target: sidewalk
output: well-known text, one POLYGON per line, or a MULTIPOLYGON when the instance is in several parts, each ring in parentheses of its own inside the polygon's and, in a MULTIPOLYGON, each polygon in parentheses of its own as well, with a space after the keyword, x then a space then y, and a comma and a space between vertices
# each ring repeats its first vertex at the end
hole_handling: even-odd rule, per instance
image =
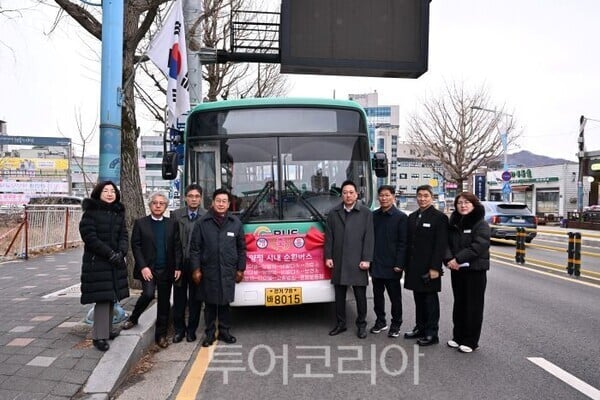
MULTIPOLYGON (((131 366, 137 362, 143 353, 153 342, 155 312, 154 305, 142 315, 138 325, 129 331, 122 331, 120 336, 110 342, 112 348, 104 354, 93 347, 90 334, 92 326, 83 322, 91 305, 80 305, 78 286, 72 287, 79 283, 82 248, 79 248, 26 260, 16 260, 0 264, 0 353, 0 400, 11 399, 45 400, 72 399, 107 399, 118 386, 131 366)), ((138 296, 132 296, 121 303, 129 313, 138 296)))

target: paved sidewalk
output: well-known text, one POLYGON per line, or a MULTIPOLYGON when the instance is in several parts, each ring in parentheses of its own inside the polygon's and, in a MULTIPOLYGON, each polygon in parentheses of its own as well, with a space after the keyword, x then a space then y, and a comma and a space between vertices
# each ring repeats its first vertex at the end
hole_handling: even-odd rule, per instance
MULTIPOLYGON (((0 263, 0 400, 11 399, 43 400, 66 399, 108 399, 117 387, 129 369, 153 342, 155 311, 154 306, 143 314, 138 326, 129 331, 124 331, 112 342, 109 352, 103 353, 93 347, 91 339, 91 325, 86 324, 84 320, 91 305, 81 305, 77 286, 61 295, 55 293, 79 284, 82 247, 26 260, 18 260, 0 263)), ((132 296, 121 303, 129 313, 138 296, 132 296)))

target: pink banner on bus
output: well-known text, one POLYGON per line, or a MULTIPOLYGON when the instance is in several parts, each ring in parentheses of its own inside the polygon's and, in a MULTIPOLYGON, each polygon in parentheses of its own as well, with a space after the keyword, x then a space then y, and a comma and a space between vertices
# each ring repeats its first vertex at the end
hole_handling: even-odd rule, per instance
POLYGON ((331 271, 324 265, 324 234, 312 227, 306 234, 288 234, 284 235, 264 234, 246 234, 247 256, 247 263, 244 278, 244 282, 274 282, 283 281, 287 282, 302 281, 327 280, 331 278, 331 271))

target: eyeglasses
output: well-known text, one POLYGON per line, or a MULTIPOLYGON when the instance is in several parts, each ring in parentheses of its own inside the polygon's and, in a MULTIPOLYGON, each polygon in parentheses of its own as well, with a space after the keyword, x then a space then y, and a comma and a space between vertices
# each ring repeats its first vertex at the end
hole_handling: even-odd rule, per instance
POLYGON ((165 206, 167 203, 166 202, 156 201, 152 201, 151 204, 154 205, 165 206))
POLYGON ((459 201, 458 200, 457 205, 466 205, 473 204, 469 201, 465 200, 463 201, 459 201))

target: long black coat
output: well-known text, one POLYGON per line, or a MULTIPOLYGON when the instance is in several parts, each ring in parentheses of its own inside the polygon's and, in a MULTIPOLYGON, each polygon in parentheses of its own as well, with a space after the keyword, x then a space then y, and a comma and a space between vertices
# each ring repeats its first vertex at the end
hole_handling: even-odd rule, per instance
POLYGON ((235 276, 237 271, 245 271, 246 265, 246 250, 245 237, 241 221, 235 216, 229 213, 225 215, 222 225, 219 225, 211 209, 195 223, 190 244, 190 252, 191 270, 200 269, 202 273, 202 277, 197 295, 198 299, 210 304, 224 305, 233 302, 235 297, 235 276))
MULTIPOLYGON (((154 270, 156 259, 156 243, 152 226, 152 217, 150 215, 137 219, 134 223, 131 239, 132 252, 135 260, 134 278, 141 280, 143 279, 141 271, 144 267, 149 267, 154 270)), ((172 281, 174 278, 174 271, 180 269, 181 259, 181 249, 179 239, 179 231, 177 221, 163 216, 165 223, 165 238, 166 244, 167 278, 172 281)))
POLYGON ((391 207, 388 211, 384 211, 380 208, 373 212, 373 218, 375 237, 375 245, 374 258, 370 268, 370 273, 373 278, 386 279, 401 279, 403 272, 395 272, 393 268, 398 267, 404 268, 406 261, 407 229, 407 218, 406 214, 395 207, 391 207))
POLYGON ((351 212, 347 213, 344 208, 342 203, 331 210, 328 215, 325 230, 325 239, 324 252, 325 259, 333 259, 334 265, 331 282, 337 285, 368 286, 368 272, 359 268, 360 261, 373 261, 374 242, 373 219, 372 214, 369 208, 357 202, 351 212))
POLYGON ((79 226, 80 234, 84 244, 84 251, 82 261, 81 286, 81 304, 120 300, 129 296, 127 269, 124 263, 119 266, 112 265, 108 260, 114 251, 120 251, 126 255, 128 247, 128 235, 125 223, 125 210, 121 203, 109 203, 89 198, 85 198, 82 204, 83 214, 79 226))
POLYGON ((410 214, 408 218, 407 263, 405 270, 405 280, 404 287, 412 291, 431 293, 441 291, 441 277, 443 261, 446 254, 448 243, 448 219, 445 214, 431 206, 422 212, 416 211, 410 214), (422 278, 431 268, 440 272, 440 278, 432 280, 426 284, 422 278))
POLYGON ((460 264, 469 262, 469 267, 464 267, 459 270, 461 272, 489 270, 490 264, 490 229, 488 223, 484 220, 485 211, 483 206, 475 207, 471 213, 463 216, 455 210, 450 217, 449 240, 449 247, 450 253, 446 257, 447 261, 453 258, 460 264))

